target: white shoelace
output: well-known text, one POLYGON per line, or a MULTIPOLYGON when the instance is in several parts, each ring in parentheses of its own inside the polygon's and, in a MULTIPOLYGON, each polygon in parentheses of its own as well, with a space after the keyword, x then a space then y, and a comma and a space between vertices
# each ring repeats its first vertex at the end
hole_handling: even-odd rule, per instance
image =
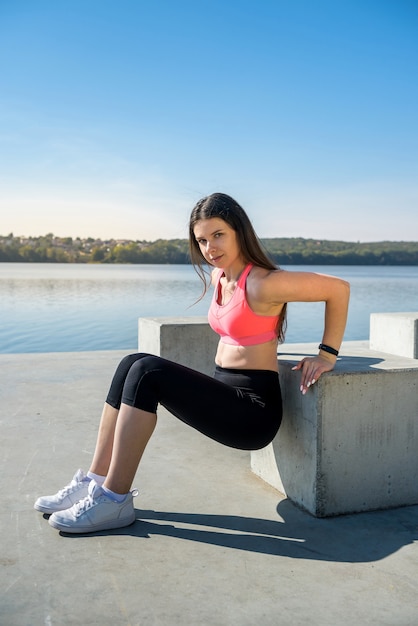
POLYGON ((89 494, 72 506, 74 514, 74 515, 78 516, 80 515, 91 508, 94 504, 94 500, 93 495, 89 494))
POLYGON ((80 481, 77 481, 77 480, 73 478, 70 484, 69 484, 59 491, 58 494, 60 497, 64 497, 73 491, 75 487, 77 487, 80 481))

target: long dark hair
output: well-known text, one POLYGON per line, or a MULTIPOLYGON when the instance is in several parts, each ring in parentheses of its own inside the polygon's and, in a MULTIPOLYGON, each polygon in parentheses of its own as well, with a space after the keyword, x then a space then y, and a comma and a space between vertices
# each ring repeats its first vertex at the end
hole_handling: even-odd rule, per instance
MULTIPOLYGON (((242 207, 231 196, 221 193, 213 193, 197 202, 191 213, 189 224, 189 254, 193 266, 203 283, 203 292, 199 299, 205 295, 210 285, 210 275, 205 269, 207 263, 201 251, 198 243, 194 235, 194 228, 197 222, 202 219, 219 218, 226 222, 236 233, 242 255, 247 263, 252 263, 256 266, 271 270, 279 269, 265 252, 248 216, 242 207)), ((286 326, 286 312, 287 306, 285 302, 278 320, 277 333, 279 341, 283 342, 286 326)))

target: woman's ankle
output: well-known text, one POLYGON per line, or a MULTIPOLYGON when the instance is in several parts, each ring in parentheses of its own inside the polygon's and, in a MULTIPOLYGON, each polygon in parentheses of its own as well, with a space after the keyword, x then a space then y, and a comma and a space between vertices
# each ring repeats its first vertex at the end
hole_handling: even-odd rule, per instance
POLYGON ((87 472, 87 477, 92 480, 96 480, 94 481, 100 486, 102 486, 105 481, 106 477, 107 476, 100 475, 90 471, 87 472))

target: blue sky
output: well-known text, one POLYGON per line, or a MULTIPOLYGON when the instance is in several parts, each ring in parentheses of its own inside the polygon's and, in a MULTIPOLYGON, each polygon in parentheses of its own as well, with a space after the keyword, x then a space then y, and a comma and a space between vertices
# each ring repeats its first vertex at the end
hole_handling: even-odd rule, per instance
POLYGON ((412 0, 15 0, 0 0, 0 234, 82 236, 146 239, 186 237, 189 212, 198 198, 218 190, 232 195, 245 207, 261 237, 308 237, 349 241, 418 240, 418 1, 412 0))

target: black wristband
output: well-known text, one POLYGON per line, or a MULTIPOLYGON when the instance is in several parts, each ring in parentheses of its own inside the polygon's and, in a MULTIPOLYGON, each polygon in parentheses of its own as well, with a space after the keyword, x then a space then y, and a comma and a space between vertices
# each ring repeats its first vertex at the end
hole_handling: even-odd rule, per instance
POLYGON ((318 347, 319 349, 329 353, 337 357, 338 357, 339 353, 339 351, 325 344, 320 343, 318 347))

